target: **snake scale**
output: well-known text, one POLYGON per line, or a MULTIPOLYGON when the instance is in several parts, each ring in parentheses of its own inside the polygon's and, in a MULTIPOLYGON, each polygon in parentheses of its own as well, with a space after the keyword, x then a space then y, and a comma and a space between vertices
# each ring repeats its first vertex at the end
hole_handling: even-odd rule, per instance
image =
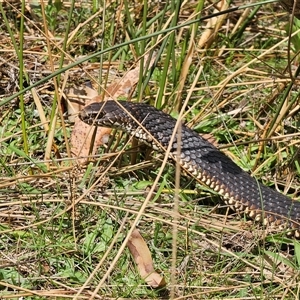
MULTIPOLYGON (((177 160, 185 171, 216 192, 223 198, 224 202, 237 212, 242 212, 256 221, 287 231, 287 235, 300 238, 300 202, 294 201, 288 197, 264 185, 244 171, 213 145, 188 127, 182 124, 180 135, 176 134, 171 146, 170 156, 177 160)), ((151 146, 155 149, 163 151, 168 147, 177 121, 169 115, 147 104, 108 100, 104 102, 90 104, 80 111, 79 118, 84 122, 91 125, 113 128, 125 131, 139 140, 151 146)))

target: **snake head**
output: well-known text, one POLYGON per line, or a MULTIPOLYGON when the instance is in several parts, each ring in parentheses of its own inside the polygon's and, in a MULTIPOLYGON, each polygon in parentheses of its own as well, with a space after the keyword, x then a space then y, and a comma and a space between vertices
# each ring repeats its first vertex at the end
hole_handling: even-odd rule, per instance
POLYGON ((106 113, 104 109, 102 109, 104 105, 101 103, 96 102, 91 104, 90 104, 82 109, 79 113, 79 118, 85 123, 91 125, 97 125, 97 123, 99 119, 102 120, 104 116, 105 118, 106 113))
POLYGON ((85 123, 90 125, 113 128, 118 129, 122 129, 123 125, 121 124, 125 123, 129 116, 120 106, 117 101, 110 100, 103 102, 95 102, 88 105, 82 109, 79 113, 79 118, 85 123))

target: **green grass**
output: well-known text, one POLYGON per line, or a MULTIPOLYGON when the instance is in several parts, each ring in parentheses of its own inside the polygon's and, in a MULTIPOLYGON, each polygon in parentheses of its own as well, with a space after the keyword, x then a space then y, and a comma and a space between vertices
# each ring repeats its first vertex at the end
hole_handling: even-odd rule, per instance
POLYGON ((290 50, 286 30, 288 15, 276 4, 265 4, 258 8, 244 8, 218 18, 220 25, 211 24, 209 28, 218 30, 207 43, 203 43, 209 19, 198 21, 200 17, 215 14, 217 9, 207 1, 183 2, 173 0, 166 3, 130 1, 106 3, 72 3, 56 1, 40 6, 0 3, 1 20, 0 63, 0 291, 1 300, 23 297, 27 299, 66 298, 88 299, 92 297, 150 299, 295 299, 299 293, 299 243, 285 237, 283 233, 266 234, 262 226, 229 211, 216 195, 193 179, 181 175, 179 184, 175 182, 176 170, 169 162, 162 168, 163 154, 147 152, 147 147, 141 147, 137 156, 130 155, 131 143, 123 154, 126 137, 118 132, 110 149, 99 149, 98 156, 87 165, 77 163, 71 156, 69 139, 73 126, 68 120, 64 95, 69 88, 82 86, 89 80, 100 94, 110 84, 130 70, 145 53, 156 56, 156 67, 152 70, 141 68, 138 84, 131 95, 131 100, 147 102, 177 117, 183 112, 185 121, 200 134, 209 134, 215 138, 220 148, 237 163, 267 185, 287 193, 295 200, 299 199, 299 110, 297 81, 291 80, 289 68, 295 73, 298 67, 296 62, 288 62, 287 50, 299 51, 296 38, 290 50), (165 290, 150 289, 140 277, 133 260, 124 242, 138 215, 138 230, 149 245, 156 271, 164 275, 168 284, 165 290), (155 188, 152 194, 147 199, 151 186, 155 188), (176 256, 173 251, 176 236, 176 256))

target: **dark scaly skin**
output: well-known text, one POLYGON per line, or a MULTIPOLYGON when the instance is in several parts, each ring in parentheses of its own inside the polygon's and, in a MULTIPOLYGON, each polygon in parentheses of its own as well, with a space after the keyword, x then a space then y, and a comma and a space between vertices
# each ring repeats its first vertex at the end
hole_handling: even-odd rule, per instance
MULTIPOLYGON (((287 234, 300 238, 300 202, 295 201, 260 183, 253 178, 239 167, 229 158, 214 146, 185 125, 181 125, 181 134, 180 163, 183 169, 220 194, 228 205, 236 211, 243 212, 252 218, 265 224, 276 226, 281 229, 288 229, 287 234)), ((84 122, 91 125, 120 129, 132 135, 155 148, 160 150, 167 149, 177 120, 151 106, 144 104, 110 100, 102 103, 93 103, 84 108, 79 114, 79 118, 84 122)), ((176 158, 178 145, 176 135, 171 148, 172 158, 176 158)))

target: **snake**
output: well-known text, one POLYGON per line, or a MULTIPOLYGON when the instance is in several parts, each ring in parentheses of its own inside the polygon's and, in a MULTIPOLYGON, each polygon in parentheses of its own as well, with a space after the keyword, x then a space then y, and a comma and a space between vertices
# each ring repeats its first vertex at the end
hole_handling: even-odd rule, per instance
POLYGON ((112 128, 123 131, 156 150, 163 152, 169 147, 169 156, 174 162, 178 162, 184 171, 220 195, 227 206, 239 213, 243 213, 250 218, 261 223, 265 226, 270 226, 278 230, 284 230, 288 237, 300 238, 300 203, 261 183, 244 170, 215 146, 195 131, 179 121, 180 125, 176 131, 177 120, 168 114, 148 104, 123 101, 108 100, 103 102, 95 102, 88 105, 79 112, 79 119, 89 125, 112 128))

